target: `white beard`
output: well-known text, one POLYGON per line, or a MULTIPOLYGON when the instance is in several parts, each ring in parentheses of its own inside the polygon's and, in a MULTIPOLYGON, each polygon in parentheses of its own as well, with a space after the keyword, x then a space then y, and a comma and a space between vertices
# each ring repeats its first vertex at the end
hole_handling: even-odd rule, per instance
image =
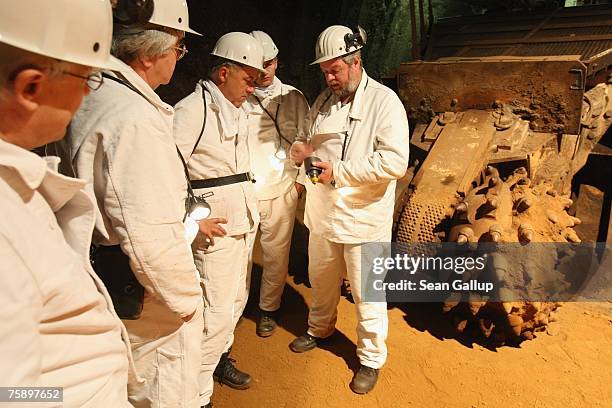
POLYGON ((347 85, 343 88, 339 90, 332 90, 337 97, 343 99, 353 94, 357 89, 359 85, 359 81, 357 77, 353 75, 351 71, 348 73, 349 79, 347 85))

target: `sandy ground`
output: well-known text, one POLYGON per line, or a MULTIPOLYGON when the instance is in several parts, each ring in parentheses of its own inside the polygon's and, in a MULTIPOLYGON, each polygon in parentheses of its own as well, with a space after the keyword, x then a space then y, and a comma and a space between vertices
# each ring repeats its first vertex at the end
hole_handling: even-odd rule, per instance
POLYGON ((566 303, 557 312, 558 321, 550 324, 548 333, 539 333, 535 340, 523 342, 520 347, 502 347, 494 350, 457 336, 439 312, 439 306, 431 304, 402 304, 389 306, 388 362, 382 370, 376 389, 363 397, 352 393, 348 385, 358 364, 355 354, 356 341, 354 305, 344 298, 340 302, 337 332, 330 344, 303 354, 295 354, 287 347, 293 338, 305 332, 310 294, 302 258, 293 256, 289 280, 283 299, 283 313, 278 331, 271 337, 263 339, 255 335, 256 305, 253 301, 257 294, 259 271, 255 269, 250 301, 244 317, 238 327, 232 356, 237 360, 237 366, 252 375, 254 384, 248 391, 238 391, 216 384, 213 401, 216 408, 237 407, 468 407, 544 407, 548 408, 593 407, 612 407, 612 303, 566 303))

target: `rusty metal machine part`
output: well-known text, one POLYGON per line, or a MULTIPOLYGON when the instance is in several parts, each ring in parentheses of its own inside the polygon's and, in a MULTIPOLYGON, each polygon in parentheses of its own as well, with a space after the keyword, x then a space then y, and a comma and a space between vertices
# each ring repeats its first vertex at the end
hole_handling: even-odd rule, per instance
MULTIPOLYGON (((479 177, 479 182, 456 206, 448 241, 460 243, 475 242, 508 243, 519 242, 525 245, 534 242, 581 242, 572 227, 580 223, 579 219, 568 214, 567 209, 572 205, 571 200, 560 197, 551 185, 544 183, 534 186, 525 167, 518 168, 504 180, 496 168, 488 166, 479 177)), ((550 314, 559 305, 554 302, 523 301, 491 302, 486 300, 471 301, 463 306, 451 297, 443 306, 443 310, 450 313, 458 330, 462 331, 469 327, 479 331, 485 338, 492 338, 497 344, 512 343, 533 338, 535 332, 544 330, 550 314)), ((568 287, 561 273, 553 273, 557 259, 545 248, 541 248, 541 255, 536 259, 517 259, 517 253, 494 252, 495 272, 503 286, 499 290, 502 299, 513 299, 511 292, 530 286, 540 286, 568 287)))
POLYGON ((398 226, 397 235, 399 242, 440 242, 443 231, 436 228, 443 220, 451 215, 449 211, 457 201, 459 192, 465 192, 485 164, 487 155, 485 151, 491 142, 495 133, 491 114, 486 111, 470 111, 461 113, 453 122, 441 126, 438 120, 433 121, 430 125, 434 132, 425 132, 435 143, 430 150, 427 161, 422 165, 412 181, 415 188, 402 212, 398 226))
POLYGON ((558 57, 503 58, 489 57, 468 60, 462 59, 447 59, 443 61, 407 63, 400 66, 398 87, 401 99, 405 102, 410 120, 421 120, 418 116, 422 110, 437 112, 451 111, 451 109, 491 109, 497 100, 505 104, 508 110, 530 121, 530 125, 533 130, 544 132, 554 132, 559 130, 569 133, 577 133, 579 127, 584 81, 576 85, 575 89, 568 87, 568 83, 580 82, 580 75, 584 75, 585 68, 578 56, 558 57), (500 76, 505 77, 502 82, 500 76))
MULTIPOLYGON (((500 29, 486 33, 487 45, 481 40, 482 36, 463 36, 465 30, 476 33, 488 27, 487 15, 443 22, 434 30, 424 58, 438 60, 402 64, 397 77, 398 91, 415 129, 411 141, 415 151, 422 155, 402 210, 396 223, 395 238, 397 242, 422 244, 448 241, 462 243, 472 242, 521 243, 528 246, 530 242, 580 242, 573 227, 581 221, 568 213, 572 180, 612 124, 612 83, 609 77, 612 64, 612 34, 595 34, 599 27, 612 27, 612 5, 600 7, 558 10, 533 25, 537 18, 523 15, 526 25, 533 24, 522 39, 508 40, 502 27, 512 28, 521 21, 521 17, 496 18, 500 29), (445 34, 452 25, 464 27, 454 38, 445 34), (575 16, 571 25, 563 24, 557 18, 575 16), (573 30, 594 30, 576 39, 573 30), (439 41, 453 41, 458 44, 444 48, 439 41), (545 34, 554 32, 558 39, 545 34)), ((558 304, 539 302, 501 302, 475 301, 467 302, 451 297, 442 305, 460 332, 470 328, 499 344, 533 338, 536 332, 545 328, 558 304)), ((500 257, 495 267, 518 286, 525 284, 521 279, 535 274, 531 264, 519 263, 514 270, 500 257)), ((559 280, 555 284, 563 285, 562 277, 553 274, 546 279, 559 280)))

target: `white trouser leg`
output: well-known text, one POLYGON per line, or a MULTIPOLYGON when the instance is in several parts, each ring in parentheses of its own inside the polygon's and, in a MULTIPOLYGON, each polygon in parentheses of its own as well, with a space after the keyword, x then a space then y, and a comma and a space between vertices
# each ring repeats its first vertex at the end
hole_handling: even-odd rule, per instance
POLYGON ((144 379, 143 383, 128 383, 129 402, 136 408, 165 408, 176 407, 195 408, 200 406, 198 376, 200 369, 201 352, 200 348, 203 326, 202 305, 199 306, 191 320, 185 323, 156 298, 146 296, 140 320, 123 320, 128 331, 136 369, 140 377, 144 379))
POLYGON ((242 314, 246 306, 248 299, 248 295, 250 292, 250 287, 252 271, 253 261, 253 253, 254 249, 259 228, 259 222, 253 228, 246 236, 246 244, 248 253, 247 258, 246 283, 246 295, 244 298, 242 303, 239 308, 241 314, 242 314))
POLYGON ((357 335, 358 339, 357 350, 357 355, 361 364, 373 368, 380 368, 385 363, 387 355, 387 350, 385 342, 388 331, 388 323, 387 306, 386 302, 365 302, 362 298, 361 286, 362 282, 361 267, 361 259, 362 251, 361 244, 344 244, 344 257, 347 268, 347 276, 350 282, 352 295, 354 300, 358 323, 357 326, 357 335))
POLYGON ((297 190, 293 187, 288 192, 271 200, 259 201, 261 222, 260 227, 261 232, 260 241, 263 254, 263 268, 260 291, 259 308, 265 311, 277 311, 280 307, 282 294, 284 289, 288 271, 289 254, 291 246, 291 240, 298 197, 297 190))
POLYGON ((245 235, 236 251, 235 256, 240 265, 240 273, 238 277, 239 283, 237 293, 235 300, 234 311, 232 319, 232 327, 227 339, 223 352, 229 352, 234 342, 234 334, 235 328, 245 309, 248 299, 250 284, 250 279, 251 271, 249 267, 249 258, 250 254, 249 247, 247 240, 247 235, 245 235))
MULTIPOLYGON (((250 278, 252 269, 253 261, 253 254, 259 228, 260 223, 259 223, 247 234, 246 239, 247 244, 249 253, 248 252, 248 257, 247 274, 250 278)), ((250 279, 249 282, 250 284, 250 279)))
POLYGON ((340 297, 340 287, 345 268, 343 253, 343 244, 334 243, 316 234, 311 233, 309 240, 309 277, 312 288, 312 297, 308 320, 308 333, 313 336, 322 338, 327 337, 334 332, 337 315, 337 307, 340 297))
POLYGON ((195 239, 193 246, 195 263, 200 273, 204 303, 204 326, 201 347, 202 354, 200 372, 200 404, 205 405, 209 402, 213 389, 213 372, 219 361, 221 355, 225 350, 229 340, 233 338, 233 331, 236 320, 237 299, 243 299, 246 285, 245 277, 248 252, 244 235, 215 238, 215 245, 207 248, 200 236, 195 239))

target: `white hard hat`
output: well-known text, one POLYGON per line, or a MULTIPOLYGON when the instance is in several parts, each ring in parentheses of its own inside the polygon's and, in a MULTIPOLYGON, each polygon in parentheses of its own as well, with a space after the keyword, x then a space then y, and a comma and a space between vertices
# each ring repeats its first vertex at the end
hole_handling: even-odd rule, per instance
POLYGON ((198 35, 200 34, 189 27, 189 19, 187 2, 184 0, 154 0, 154 7, 153 14, 149 22, 154 24, 187 32, 198 35))
POLYGON ((355 32, 347 27, 339 25, 333 25, 324 30, 318 37, 315 49, 315 55, 316 59, 310 65, 321 63, 339 57, 352 53, 362 48, 366 41, 366 33, 360 26, 355 32))
POLYGON ((263 49, 260 43, 255 38, 248 34, 241 32, 231 32, 224 35, 217 41, 211 55, 221 57, 226 59, 232 61, 264 71, 263 64, 264 60, 263 53, 263 49))
POLYGON ((113 21, 111 3, 107 0, 19 0, 17 1, 3 1, 0 6, 0 42, 37 54, 60 60, 92 67, 114 70, 122 70, 124 66, 121 62, 110 55, 113 21))
POLYGON ((271 37, 267 33, 260 31, 255 30, 249 34, 259 41, 263 49, 264 57, 264 61, 268 61, 271 60, 277 56, 279 51, 271 37))

